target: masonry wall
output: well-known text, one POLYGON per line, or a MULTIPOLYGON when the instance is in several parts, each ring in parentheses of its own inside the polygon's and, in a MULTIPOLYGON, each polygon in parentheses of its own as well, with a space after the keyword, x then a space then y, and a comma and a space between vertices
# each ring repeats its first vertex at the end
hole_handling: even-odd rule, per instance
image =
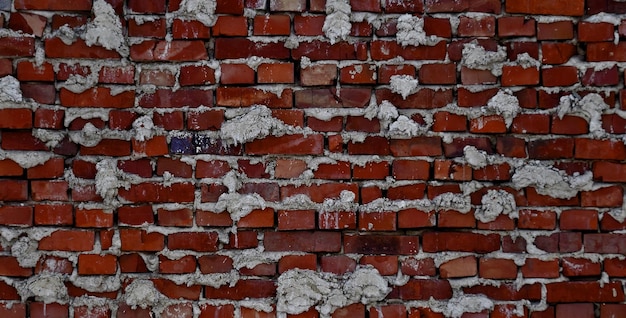
POLYGON ((624 189, 626 181, 626 105, 623 92, 626 51, 626 2, 609 0, 414 0, 181 0, 0 0, 0 281, 0 317, 369 317, 374 318, 469 317, 626 317, 626 251, 624 189))

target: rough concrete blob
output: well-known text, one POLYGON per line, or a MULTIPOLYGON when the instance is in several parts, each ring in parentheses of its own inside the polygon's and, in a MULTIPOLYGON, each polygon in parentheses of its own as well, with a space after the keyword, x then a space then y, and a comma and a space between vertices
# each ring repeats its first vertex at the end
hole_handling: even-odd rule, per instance
POLYGON ((96 45, 101 46, 107 49, 117 51, 121 56, 126 57, 129 55, 129 47, 125 37, 120 19, 111 5, 103 0, 96 0, 93 4, 92 10, 94 17, 92 21, 86 25, 84 36, 85 43, 89 46, 96 45))
POLYGON ((392 92, 399 94, 403 97, 404 101, 410 95, 416 93, 417 89, 419 83, 417 79, 411 76, 407 75, 393 75, 390 79, 390 87, 392 92))
POLYGON ((232 220, 236 222, 256 209, 265 209, 267 205, 264 199, 257 193, 244 195, 237 193, 224 193, 219 197, 215 207, 217 211, 227 211, 230 215, 232 220))
POLYGON ((404 14, 399 17, 396 25, 397 29, 396 38, 397 43, 405 47, 409 45, 413 46, 424 45, 434 45, 438 42, 436 36, 428 36, 424 30, 424 21, 422 18, 408 14, 404 14))
POLYGON ((396 138, 409 138, 417 136, 420 132, 420 126, 416 122, 404 115, 400 115, 395 122, 392 123, 389 127, 389 136, 396 138))
POLYGON ((112 159, 107 159, 97 162, 96 167, 97 172, 95 178, 96 184, 96 193, 101 196, 105 205, 112 207, 119 205, 118 196, 118 192, 119 188, 128 188, 131 184, 124 178, 125 174, 117 166, 117 161, 112 159))
POLYGON ((70 132, 70 139, 75 143, 88 147, 93 147, 97 145, 102 141, 103 137, 102 131, 96 127, 91 123, 87 122, 89 123, 85 124, 81 130, 76 132, 70 132))
POLYGON ((589 129, 590 133, 600 136, 606 134, 602 126, 602 117, 603 111, 609 109, 609 105, 607 105, 602 97, 596 93, 591 93, 581 98, 576 94, 569 95, 561 97, 560 102, 556 110, 558 117, 562 119, 567 114, 582 117, 589 123, 589 129))
POLYGON ((443 312, 446 317, 455 318, 461 317, 466 313, 478 313, 487 310, 491 311, 494 307, 493 301, 481 295, 479 296, 471 295, 461 295, 463 296, 454 297, 449 300, 443 312))
POLYGON ((361 303, 368 305, 383 300, 391 290, 387 282, 376 269, 369 267, 358 267, 355 271, 341 276, 325 273, 320 273, 310 270, 292 269, 281 274, 278 279, 277 296, 277 312, 295 315, 302 313, 313 307, 320 313, 320 317, 329 317, 337 309, 356 303, 361 303))
POLYGON ((208 27, 212 27, 215 23, 217 19, 215 12, 217 6, 216 1, 212 0, 183 0, 180 4, 179 10, 174 13, 177 18, 188 21, 196 20, 208 27))
POLYGON ((521 110, 518 98, 512 94, 512 92, 508 90, 501 90, 489 100, 485 110, 487 113, 501 115, 504 119, 507 127, 511 126, 513 120, 521 110))
POLYGON ((223 124, 220 131, 222 138, 226 143, 234 145, 241 144, 270 135, 280 136, 291 132, 295 132, 296 128, 288 125, 272 116, 271 110, 265 106, 261 105, 255 105, 249 109, 243 114, 227 121, 223 124))
POLYGON ((463 213, 468 213, 471 209, 471 203, 469 195, 447 192, 437 196, 433 199, 433 203, 437 210, 454 210, 463 213))
POLYGON ((0 78, 0 102, 14 102, 18 103, 23 101, 22 93, 20 87, 20 83, 17 79, 9 75, 4 77, 0 78))
POLYGON ((506 215, 512 218, 517 218, 517 215, 515 199, 513 195, 503 190, 489 190, 481 199, 482 206, 475 211, 475 218, 484 223, 495 221, 500 215, 506 215))
POLYGON ((165 296, 158 291, 155 287, 153 282, 148 280, 140 279, 136 279, 126 287, 124 296, 126 303, 134 309, 138 307, 143 309, 153 307, 159 303, 165 296))
POLYGON ((24 286, 18 286, 18 291, 23 300, 33 297, 37 300, 47 304, 56 302, 61 303, 67 302, 68 297, 68 292, 61 275, 44 273, 30 277, 27 281, 23 282, 24 286))
POLYGON ((518 189, 529 187, 534 187, 539 194, 546 195, 554 198, 565 199, 569 199, 577 195, 578 191, 590 190, 593 185, 593 174, 589 171, 581 175, 570 176, 555 168, 537 164, 529 163, 517 169, 512 177, 513 186, 518 189))
POLYGON ((348 0, 326 0, 326 16, 322 30, 332 45, 340 41, 346 40, 350 33, 351 29, 350 14, 351 16, 351 7, 348 0))
POLYGON ((323 202, 322 207, 320 212, 324 213, 325 212, 355 211, 358 205, 355 201, 357 196, 351 191, 344 190, 340 192, 340 197, 336 199, 330 198, 326 198, 323 202))
POLYGON ((463 150, 464 154, 465 161, 468 165, 474 169, 482 169, 488 165, 488 157, 486 152, 478 149, 474 146, 469 145, 465 146, 463 150))
POLYGON ((155 126, 151 117, 152 116, 143 116, 138 118, 134 121, 132 125, 134 132, 134 139, 140 141, 145 141, 149 140, 153 138, 155 134, 155 126))
POLYGON ((496 52, 486 50, 485 48, 479 45, 475 42, 466 43, 463 48, 462 53, 462 64, 470 69, 489 70, 494 76, 498 76, 502 75, 502 68, 503 64, 507 59, 506 47, 499 46, 496 52))

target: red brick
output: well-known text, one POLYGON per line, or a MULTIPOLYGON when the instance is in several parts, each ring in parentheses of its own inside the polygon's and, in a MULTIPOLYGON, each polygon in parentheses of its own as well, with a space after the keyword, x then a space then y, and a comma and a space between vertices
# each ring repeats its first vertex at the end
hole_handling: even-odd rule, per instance
POLYGON ((566 40, 574 38, 574 27, 572 21, 555 21, 557 22, 545 23, 537 23, 537 40, 566 40))
POLYGON ((495 36, 496 25, 495 17, 491 16, 487 16, 479 18, 472 18, 465 16, 460 16, 460 22, 457 30, 457 34, 462 37, 495 36))
POLYGON ((69 318, 69 305, 57 303, 52 303, 34 302, 29 305, 29 317, 38 318, 42 317, 59 318, 69 318))
POLYGON ((397 222, 397 213, 393 212, 359 212, 358 217, 358 226, 359 230, 364 231, 395 231, 397 222))
POLYGON ((52 179, 60 177, 64 174, 64 160, 61 158, 52 158, 44 163, 27 169, 27 179, 42 179, 47 178, 52 179))
POLYGON ((525 264, 521 268, 522 275, 526 278, 555 278, 559 277, 559 260, 543 260, 531 258, 527 258, 525 264))
POLYGON ((492 0, 475 2, 470 0, 460 0, 462 1, 454 0, 447 0, 443 1, 437 0, 426 0, 424 5, 425 11, 430 13, 443 12, 463 12, 467 11, 474 12, 497 13, 496 14, 500 13, 501 7, 501 2, 492 0))
POLYGON ((531 141, 528 145, 528 150, 529 158, 536 159, 553 159, 572 158, 574 150, 574 140, 566 138, 560 138, 558 139, 551 139, 539 140, 531 141))
POLYGON ((31 268, 27 268, 20 266, 17 258, 10 256, 0 256, 0 274, 4 276, 13 277, 28 277, 33 275, 33 271, 31 268))
POLYGON ((304 0, 296 0, 292 1, 286 0, 277 0, 270 3, 270 10, 273 11, 282 11, 301 12, 306 10, 306 1, 304 0))
POLYGON ((223 299, 242 300, 248 298, 266 298, 275 296, 276 292, 276 286, 274 282, 265 280, 251 279, 247 280, 240 280, 233 286, 224 285, 218 288, 208 286, 205 287, 204 296, 210 299, 223 299))
POLYGON ((180 85, 184 86, 213 84, 216 83, 215 74, 215 70, 208 66, 183 66, 180 70, 179 81, 180 85))
POLYGON ((175 19, 172 24, 172 34, 174 39, 196 40, 197 39, 206 39, 210 38, 210 28, 199 21, 188 21, 177 19, 175 19))
POLYGON ((472 256, 466 256, 447 261, 440 265, 439 269, 441 278, 452 278, 469 277, 477 275, 477 264, 476 257, 472 256))
POLYGON ((291 30, 291 21, 288 15, 277 15, 258 15, 254 17, 253 28, 253 35, 289 35, 291 30))
POLYGON ((433 258, 418 259, 414 258, 407 258, 401 261, 401 269, 402 273, 406 275, 417 276, 436 276, 436 269, 433 258))
POLYGON ((581 206, 586 207, 590 206, 605 207, 618 207, 622 206, 623 202, 623 188, 620 186, 608 186, 597 190, 581 192, 581 206))
POLYGON ((230 318, 234 318, 234 307, 232 304, 228 304, 216 306, 208 305, 204 304, 199 307, 201 312, 198 318, 208 318, 217 317, 230 318))
POLYGON ((352 229, 356 229, 357 217, 356 212, 352 211, 328 211, 318 213, 317 221, 319 229, 324 230, 352 229))
POLYGON ((598 230, 598 210, 581 210, 577 209, 575 210, 566 210, 561 212, 560 219, 560 228, 564 230, 598 230))
POLYGON ((144 206, 123 206, 118 209, 118 221, 120 225, 139 226, 145 224, 154 224, 154 214, 151 206, 146 205, 144 206))
POLYGON ((511 127, 511 132, 515 133, 528 134, 545 134, 549 133, 550 129, 550 116, 543 114, 519 114, 513 119, 511 127))
POLYGON ((64 201, 68 200, 68 189, 69 185, 67 181, 53 180, 41 181, 31 181, 31 189, 32 199, 36 201, 53 200, 60 201, 64 201))
POLYGON ((135 95, 135 91, 126 91, 116 95, 111 94, 111 89, 103 87, 95 87, 87 90, 81 93, 74 93, 66 89, 61 89, 59 97, 61 104, 67 107, 93 107, 116 108, 129 108, 134 106, 135 95))
POLYGON ((433 116, 433 123, 432 130, 438 132, 456 132, 467 131, 467 120, 466 116, 443 111, 441 112, 436 112, 433 116))
POLYGON ((315 252, 338 252, 341 248, 341 237, 339 233, 331 232, 266 232, 265 237, 264 244, 267 251, 292 251, 315 252))
POLYGON ((559 282, 546 284, 547 290, 547 301, 550 303, 564 303, 587 302, 622 302, 624 299, 623 287, 621 282, 611 282, 602 284, 603 286, 598 282, 587 282, 583 281, 575 282, 571 281, 569 282, 559 282))
POLYGON ((264 83, 262 84, 271 83, 294 83, 294 63, 265 63, 260 65, 259 66, 257 72, 258 83, 264 83))
POLYGON ((41 37, 45 28, 47 22, 47 18, 43 16, 35 14, 24 13, 17 12, 10 14, 8 26, 9 28, 16 31, 20 31, 29 34, 31 34, 37 37, 41 37))
POLYGON ((44 63, 39 66, 31 62, 24 61, 17 64, 17 79, 21 81, 54 81, 55 75, 52 64, 48 63, 44 63))
POLYGON ((24 169, 18 164, 14 161, 10 159, 2 159, 4 160, 0 160, 0 175, 3 176, 21 176, 23 175, 23 171, 24 169))
POLYGON ((143 69, 140 73, 139 84, 152 84, 158 86, 174 86, 176 80, 174 75, 170 71, 164 70, 157 70, 143 69))
POLYGON ((285 89, 280 96, 278 96, 271 92, 266 92, 260 89, 249 87, 218 87, 216 95, 216 102, 218 106, 233 107, 245 107, 258 104, 261 105, 267 105, 271 108, 291 108, 293 104, 292 98, 294 92, 290 89, 285 89))
POLYGON ((606 61, 617 61, 621 62, 626 60, 626 44, 622 43, 615 44, 611 42, 591 42, 587 44, 587 49, 586 60, 591 62, 606 61))
POLYGON ((415 160, 396 160, 393 162, 392 173, 393 177, 397 180, 428 180, 430 173, 430 165, 427 161, 415 160))
POLYGON ((166 297, 174 299, 198 300, 200 298, 202 287, 198 285, 186 284, 177 284, 167 279, 158 279, 156 278, 151 280, 154 284, 155 288, 166 297))
POLYGON ((175 108, 188 107, 195 108, 201 106, 213 106, 213 91, 196 88, 186 88, 174 91, 169 89, 158 89, 155 93, 144 94, 139 100, 139 106, 149 108, 175 108))
POLYGON ((315 210, 278 210, 278 230, 310 230, 315 229, 315 210))
POLYGON ((62 2, 50 0, 39 1, 35 0, 19 0, 15 1, 14 5, 16 9, 36 10, 55 11, 90 11, 92 6, 92 0, 80 0, 69 2, 62 2))
POLYGON ((502 79, 501 77, 502 86, 511 86, 534 85, 539 84, 539 79, 540 77, 538 68, 534 67, 525 68, 521 66, 504 66, 502 70, 502 79))
POLYGON ((477 133, 493 134, 496 133, 505 133, 507 130, 506 124, 503 117, 496 115, 489 115, 476 118, 470 119, 469 130, 470 132, 477 133))
POLYGON ((605 159, 622 160, 626 159, 626 147, 623 142, 616 140, 597 140, 582 138, 577 138, 575 141, 575 158, 580 159, 605 159))
POLYGON ((130 48, 130 56, 132 60, 137 61, 191 61, 204 60, 208 58, 207 51, 202 41, 193 41, 177 40, 169 42, 163 41, 148 40, 138 44, 132 45, 130 48))
POLYGON ((513 260, 507 259, 486 258, 482 258, 479 262, 479 276, 483 278, 492 279, 515 279, 517 276, 517 266, 513 260))
POLYGON ((272 154, 321 154, 324 146, 323 136, 319 135, 310 135, 306 136, 300 135, 285 135, 287 136, 277 137, 271 136, 261 139, 255 140, 246 144, 246 153, 251 155, 272 154))
POLYGON ((583 276, 597 276, 601 274, 601 262, 596 263, 589 259, 569 257, 566 257, 562 259, 563 274, 568 277, 583 276))
POLYGON ((597 161, 593 163, 593 171, 594 179, 605 182, 626 182, 626 165, 618 163, 613 162, 601 161, 597 161))
POLYGON ((189 227, 193 226, 193 214, 192 210, 188 208, 184 208, 171 210, 160 208, 157 211, 158 224, 162 226, 168 226, 189 227))
POLYGON ((164 0, 157 1, 153 1, 148 3, 138 0, 129 0, 128 4, 128 8, 133 12, 140 13, 165 13, 166 4, 164 0))
POLYGON ((431 298, 440 300, 449 299, 452 297, 452 289, 448 280, 426 279, 410 279, 405 285, 394 287, 390 294, 388 296, 389 299, 416 300, 427 300, 431 298))
POLYGON ((135 229, 120 229, 121 251, 161 251, 164 247, 164 235, 159 233, 149 233, 143 230, 135 229))
POLYGON ((134 184, 128 189, 119 189, 119 195, 120 197, 129 201, 138 203, 159 202, 166 203, 168 202, 173 203, 192 202, 194 199, 194 192, 195 186, 190 183, 175 183, 168 186, 147 182, 148 183, 134 184))
MULTIPOLYGON (((541 44, 542 56, 542 63, 547 64, 561 64, 567 62, 570 58, 576 54, 576 46, 570 43, 554 42, 544 42, 541 44)), ((570 69, 568 79, 572 79, 572 74, 570 69)), ((546 83, 546 79, 544 77, 544 83, 546 83)), ((564 70, 567 67, 563 67, 564 70)), ((542 73, 542 77, 545 73, 542 73)), ((551 73, 546 75, 552 75, 551 73)))
POLYGON ((194 256, 190 255, 184 256, 178 259, 172 260, 163 255, 159 255, 159 272, 165 274, 176 274, 191 273, 195 271, 196 267, 196 260, 194 256))
POLYGON ((501 37, 534 36, 535 34, 535 20, 531 18, 529 19, 524 17, 516 16, 510 16, 498 18, 498 36, 501 37))
POLYGON ((163 39, 166 35, 167 31, 166 20, 163 18, 152 21, 145 21, 141 24, 135 19, 128 19, 128 35, 136 37, 150 37, 163 39))
POLYGON ((117 269, 117 258, 115 255, 105 254, 107 255, 87 254, 82 254, 78 256, 78 271, 79 275, 112 275, 116 273, 117 269))
POLYGON ((420 83, 425 84, 456 84, 456 64, 451 63, 449 64, 425 64, 420 67, 419 72, 419 77, 420 83))
POLYGON ((356 261, 353 259, 344 255, 329 255, 327 256, 322 256, 320 260, 320 271, 325 272, 332 273, 338 275, 342 275, 355 270, 357 265, 356 261))
POLYGON ((312 65, 305 68, 301 68, 300 73, 300 79, 301 85, 306 86, 332 85, 334 81, 337 77, 337 66, 332 64, 320 64, 318 65, 312 65))
POLYGON ((602 304, 600 307, 600 318, 606 318, 619 317, 626 314, 626 305, 622 304, 602 304))
POLYGON ((366 180, 370 179, 375 180, 381 180, 386 178, 389 174, 389 163, 385 161, 380 162, 369 162, 362 166, 357 166, 359 165, 353 167, 353 179, 358 180, 366 180))
POLYGON ((416 253, 419 248, 419 244, 416 237, 406 236, 392 236, 370 235, 344 235, 344 253, 376 254, 407 255, 416 253))
MULTIPOLYGON (((215 59, 228 59, 247 58, 254 56, 277 59, 284 59, 289 58, 290 52, 281 42, 273 43, 257 43, 246 38, 241 37, 239 38, 215 38, 215 59)), ((203 46, 204 53, 206 54, 206 51, 203 46)))
POLYGON ((613 41, 614 35, 614 25, 610 23, 604 22, 595 23, 583 21, 578 23, 578 40, 582 42, 594 42, 609 41, 613 41))
POLYGON ((48 251, 52 250, 67 251, 89 251, 93 249, 95 240, 95 236, 92 231, 70 230, 57 230, 50 235, 41 239, 38 246, 39 250, 44 250, 48 251))
POLYGON ((221 255, 205 255, 198 258, 198 263, 200 271, 204 274, 222 273, 226 273, 230 272, 233 268, 233 261, 230 257, 221 255))
POLYGON ((511 0, 507 0, 505 10, 509 13, 543 14, 546 15, 563 15, 582 16, 584 13, 584 1, 579 0, 573 1, 556 0, 548 3, 537 0, 523 0, 517 1, 511 0))
POLYGON ((578 83, 578 68, 571 66, 557 66, 550 68, 543 68, 541 73, 542 79, 542 84, 549 87, 560 86, 569 86, 578 83))
POLYGON ((605 69, 597 71, 593 68, 588 68, 584 74, 581 80, 582 84, 586 86, 613 86, 618 84, 620 79, 619 80, 620 74, 616 66, 611 68, 605 69))
POLYGON ((472 233, 466 233, 444 232, 439 233, 435 232, 428 232, 423 235, 423 250, 427 252, 448 251, 459 251, 468 252, 485 253, 497 250, 500 248, 500 236, 497 234, 484 235, 472 233))
POLYGON ((248 22, 246 17, 242 16, 225 16, 219 15, 215 24, 212 29, 213 36, 247 36, 248 32, 248 22))

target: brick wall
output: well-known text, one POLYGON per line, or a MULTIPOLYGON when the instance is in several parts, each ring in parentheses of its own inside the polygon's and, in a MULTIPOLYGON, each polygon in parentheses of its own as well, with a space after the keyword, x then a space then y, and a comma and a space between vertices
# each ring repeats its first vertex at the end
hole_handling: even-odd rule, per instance
POLYGON ((626 317, 625 270, 626 105, 623 92, 626 51, 626 2, 613 0, 350 0, 152 0, 0 0, 0 291, 0 317, 383 317, 388 318, 469 317, 626 317))

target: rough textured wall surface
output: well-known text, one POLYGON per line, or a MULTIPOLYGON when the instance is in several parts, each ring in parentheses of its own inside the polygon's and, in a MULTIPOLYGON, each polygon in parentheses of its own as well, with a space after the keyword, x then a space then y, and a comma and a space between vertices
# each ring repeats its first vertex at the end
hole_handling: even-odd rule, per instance
POLYGON ((0 0, 0 317, 364 317, 406 318, 429 317, 572 317, 625 317, 626 239, 624 188, 626 181, 626 102, 623 88, 626 57, 626 2, 610 0, 216 0, 0 0))

